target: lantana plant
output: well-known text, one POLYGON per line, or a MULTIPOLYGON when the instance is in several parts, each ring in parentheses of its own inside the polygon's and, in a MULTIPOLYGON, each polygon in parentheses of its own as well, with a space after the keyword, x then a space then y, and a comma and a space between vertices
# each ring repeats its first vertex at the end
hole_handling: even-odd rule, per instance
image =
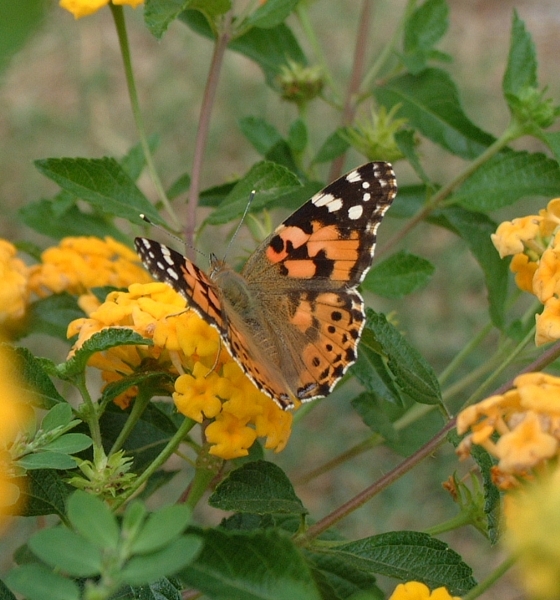
MULTIPOLYGON (((438 48, 449 26, 447 0, 406 1, 391 32, 384 26, 373 36, 372 0, 346 3, 344 10, 357 26, 356 39, 343 40, 351 71, 335 77, 328 35, 313 24, 318 10, 333 11, 333 1, 279 0, 62 0, 48 9, 69 32, 85 21, 111 16, 122 59, 122 100, 129 101, 138 143, 124 156, 38 158, 37 171, 60 187, 52 197, 29 202, 18 211, 19 224, 40 235, 33 244, 4 236, 0 241, 0 449, 0 504, 4 536, 15 530, 21 539, 0 582, 1 598, 38 600, 183 599, 244 600, 324 599, 473 600, 499 587, 506 572, 516 564, 516 583, 532 598, 560 598, 560 471, 560 143, 556 125, 560 109, 538 83, 535 44, 521 17, 513 11, 509 50, 505 48, 501 106, 510 119, 502 131, 488 132, 465 115, 458 86, 445 65, 453 58, 438 48), (376 263, 360 285, 368 306, 357 360, 330 396, 284 410, 247 377, 214 327, 168 284, 153 280, 132 248, 135 236, 170 234, 166 241, 204 267, 204 250, 222 249, 236 230, 228 258, 236 267, 283 217, 345 171, 367 161, 392 161, 400 191, 379 232, 376 263), (145 124, 133 65, 139 49, 129 42, 127 19, 142 12, 146 29, 165 47, 169 29, 181 28, 201 46, 211 40, 213 51, 196 115, 191 167, 166 181, 145 124), (438 274, 450 272, 451 252, 441 252, 436 265, 420 254, 442 231, 469 252, 485 295, 484 321, 443 365, 435 366, 416 330, 415 298, 426 292, 443 331, 447 316, 436 299, 438 274), (233 95, 218 85, 233 51, 262 72, 253 88, 266 97, 277 120, 267 118, 252 97, 241 98, 246 115, 235 128, 241 143, 259 156, 240 171, 208 169, 207 142, 219 106, 227 122, 233 95), (450 518, 435 512, 421 530, 387 526, 369 513, 353 536, 344 524, 385 491, 411 516, 436 498, 454 512, 450 518), (418 473, 426 459, 449 450, 442 490, 418 499, 412 485, 395 485, 409 472, 418 473), (324 515, 313 505, 313 483, 341 467, 348 476, 324 515), (467 530, 494 566, 474 569, 458 542, 467 530), (454 169, 435 169, 423 147, 436 144, 454 169), (350 436, 319 418, 325 406, 336 421, 352 423, 350 436), (517 212, 516 201, 531 198, 536 208, 517 212), (363 491, 352 490, 352 476, 368 479, 363 491), (493 212, 510 209, 511 219, 498 224, 493 212), (284 460, 293 444, 298 457, 284 460)), ((181 114, 171 134, 188 136, 181 114)), ((467 311, 467 298, 455 298, 455 308, 467 311)))

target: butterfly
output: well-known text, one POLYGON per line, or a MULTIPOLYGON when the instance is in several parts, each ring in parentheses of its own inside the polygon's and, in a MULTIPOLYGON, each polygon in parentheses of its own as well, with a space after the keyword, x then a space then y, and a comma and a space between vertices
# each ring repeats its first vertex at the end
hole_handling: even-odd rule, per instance
POLYGON ((357 288, 371 266, 375 247, 377 227, 397 194, 396 174, 387 162, 370 162, 344 175, 317 193, 290 216, 258 246, 239 273, 214 255, 210 255, 210 268, 207 274, 179 252, 148 238, 135 238, 137 253, 154 278, 168 284, 185 297, 202 318, 217 329, 230 353, 257 387, 284 409, 292 408, 296 400, 304 402, 328 395, 347 370, 357 360, 357 348, 365 322, 364 301, 357 288))

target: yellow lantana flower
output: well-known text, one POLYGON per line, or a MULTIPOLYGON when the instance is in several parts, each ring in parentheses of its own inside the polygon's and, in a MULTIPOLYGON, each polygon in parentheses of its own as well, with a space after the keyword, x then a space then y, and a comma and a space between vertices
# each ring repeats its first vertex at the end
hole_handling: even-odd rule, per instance
POLYGON ((10 449, 20 432, 25 431, 27 423, 33 415, 30 405, 31 400, 28 393, 16 376, 17 366, 12 363, 12 358, 8 353, 5 347, 0 346, 0 486, 0 526, 4 524, 7 513, 13 514, 19 500, 20 492, 19 486, 13 483, 13 479, 16 475, 10 456, 10 449))
MULTIPOLYGON (((75 320, 68 327, 68 337, 78 335, 72 353, 95 333, 108 328, 128 328, 153 341, 153 346, 121 346, 93 355, 88 364, 101 369, 103 380, 109 383, 138 371, 165 370, 176 376, 173 399, 179 412, 200 423, 205 419, 216 419, 205 429, 206 439, 213 445, 208 452, 225 459, 245 456, 258 436, 266 438, 265 447, 279 452, 285 447, 291 432, 292 414, 281 409, 271 399, 256 388, 222 346, 218 333, 194 311, 188 309, 185 299, 166 284, 154 283, 130 285, 127 292, 111 292, 103 304, 94 308, 89 317, 75 320)), ((116 400, 124 408, 135 396, 138 390, 131 388, 116 400)))
MULTIPOLYGON (((76 19, 93 14, 105 6, 108 5, 110 0, 60 0, 60 6, 73 14, 76 19)), ((143 3, 144 0, 111 0, 114 5, 128 5, 134 8, 143 3)))
POLYGON ((16 248, 10 242, 0 239, 0 280, 2 283, 0 286, 0 325, 4 324, 8 321, 18 320, 24 315, 29 299, 28 276, 28 269, 21 259, 16 257, 16 248))
POLYGON ((41 298, 55 293, 67 292, 75 295, 86 294, 91 288, 103 286, 124 287, 136 282, 148 282, 153 280, 143 268, 139 259, 134 251, 110 237, 103 239, 83 236, 85 237, 69 237, 62 239, 59 245, 45 250, 41 256, 41 263, 30 268, 29 288, 41 298))
POLYGON ((431 591, 424 583, 413 581, 412 582, 400 583, 395 589, 389 600, 461 600, 460 597, 452 596, 444 586, 431 591))
POLYGON ((531 598, 538 598, 542 600, 555 600, 560 597, 560 546, 558 542, 560 535, 560 471, 556 468, 551 476, 543 478, 524 486, 512 494, 507 494, 505 507, 506 525, 504 540, 506 545, 517 560, 522 582, 531 598))
POLYGON ((557 459, 560 451, 560 378, 542 373, 528 373, 518 376, 514 381, 514 388, 504 394, 491 397, 462 411, 457 417, 457 430, 460 435, 470 431, 457 448, 458 454, 463 458, 469 455, 472 444, 480 445, 500 461, 493 471, 495 483, 506 490, 516 486, 519 479, 529 477, 538 472, 557 459))
POLYGON ((491 237, 494 244, 502 257, 513 255, 509 269, 515 274, 515 281, 519 288, 535 295, 544 306, 542 313, 536 317, 536 329, 535 344, 539 345, 560 339, 560 313, 558 309, 558 302, 560 298, 560 230, 560 197, 549 201, 546 209, 539 211, 539 215, 531 215, 502 223, 491 237))

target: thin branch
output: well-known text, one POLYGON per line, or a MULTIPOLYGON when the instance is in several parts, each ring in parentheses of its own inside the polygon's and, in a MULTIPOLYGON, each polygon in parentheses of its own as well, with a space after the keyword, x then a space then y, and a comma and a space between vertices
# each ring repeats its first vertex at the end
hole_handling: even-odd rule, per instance
MULTIPOLYGON (((372 0, 364 0, 363 2, 355 48, 352 72, 348 87, 341 120, 341 125, 346 126, 352 123, 354 119, 356 108, 356 97, 359 90, 364 70, 367 42, 370 38, 372 5, 372 0)), ((344 154, 335 159, 332 163, 328 181, 332 181, 339 177, 342 171, 345 158, 344 154)))
POLYGON ((194 235, 196 228, 196 214, 199 201, 201 177, 204 155, 208 137, 211 113, 214 105, 221 68, 223 64, 225 52, 231 38, 231 27, 232 15, 231 10, 224 19, 223 26, 215 42, 213 55, 204 92, 196 137, 186 222, 184 231, 186 246, 186 253, 191 259, 194 252, 194 235))

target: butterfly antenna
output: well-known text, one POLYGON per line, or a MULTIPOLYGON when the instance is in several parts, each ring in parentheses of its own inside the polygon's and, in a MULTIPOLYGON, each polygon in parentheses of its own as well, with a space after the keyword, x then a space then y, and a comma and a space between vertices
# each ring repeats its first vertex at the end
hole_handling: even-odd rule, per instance
POLYGON ((252 190, 246 206, 238 225, 227 246, 224 255, 224 262, 232 244, 245 220, 256 194, 256 190, 252 190))
POLYGON ((185 241, 178 236, 169 231, 160 225, 150 220, 144 213, 139 214, 141 219, 150 225, 164 232, 168 236, 175 240, 182 246, 186 245, 197 253, 203 256, 207 259, 209 258, 205 253, 189 244, 185 244, 185 241))

